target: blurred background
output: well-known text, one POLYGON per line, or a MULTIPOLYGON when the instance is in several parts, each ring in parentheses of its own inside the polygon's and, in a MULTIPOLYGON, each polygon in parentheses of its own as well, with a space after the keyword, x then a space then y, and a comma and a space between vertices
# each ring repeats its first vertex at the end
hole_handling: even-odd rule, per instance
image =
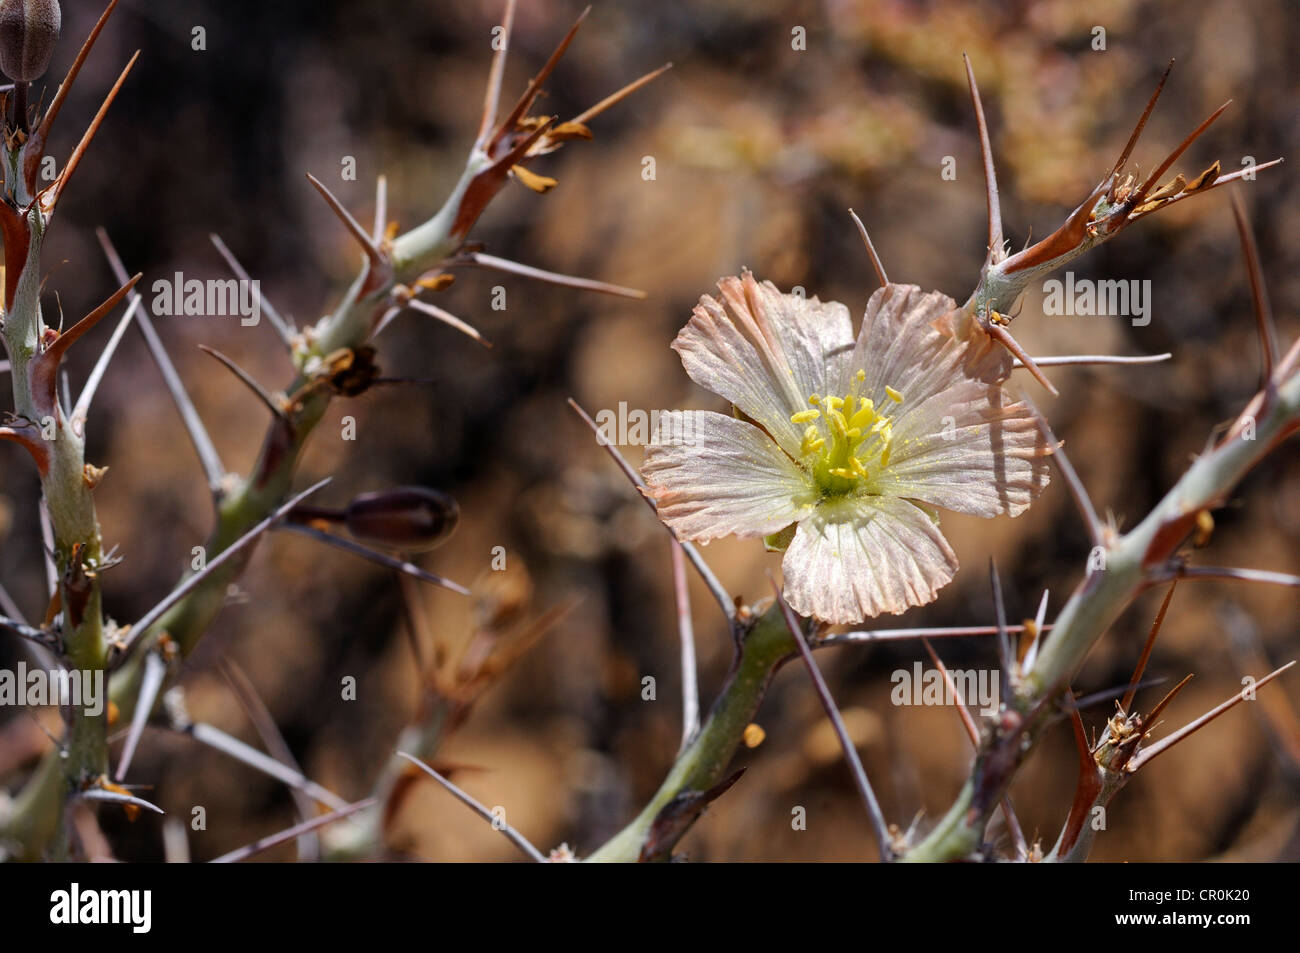
MULTIPOLYGON (((298 485, 332 475, 320 503, 400 484, 437 486, 460 499, 461 528, 424 566, 477 588, 475 600, 431 588, 420 593, 417 629, 451 664, 484 619, 522 631, 551 610, 569 609, 442 741, 437 756, 459 783, 545 849, 564 841, 586 855, 633 817, 662 780, 680 741, 680 677, 667 535, 564 401, 572 395, 589 410, 723 407, 689 381, 669 344, 699 296, 741 268, 861 311, 877 283, 846 208, 863 216, 891 277, 965 299, 978 277, 986 234, 982 170, 960 53, 970 53, 989 118, 1010 241, 1050 233, 1110 168, 1169 58, 1179 61, 1133 160, 1146 171, 1226 98, 1236 102, 1174 169, 1193 176, 1218 158, 1225 172, 1298 151, 1300 20, 1285 0, 1156 2, 685 2, 598 0, 537 110, 567 118, 666 60, 673 70, 592 124, 596 136, 531 166, 560 183, 544 197, 511 183, 470 235, 495 255, 647 290, 639 304, 467 269, 436 301, 482 330, 493 350, 408 311, 377 339, 385 374, 430 379, 335 402, 304 457, 298 485), (339 439, 343 414, 357 418, 357 440, 339 439), (489 572, 494 547, 505 547, 507 571, 489 572), (657 678, 657 700, 641 700, 644 676, 657 678), (506 310, 489 307, 495 285, 506 288, 506 310)), ((501 3, 434 0, 123 0, 61 116, 51 151, 66 156, 132 50, 144 51, 62 205, 47 245, 47 314, 82 315, 115 287, 93 235, 102 224, 143 279, 227 276, 208 234, 218 232, 280 310, 307 324, 332 308, 355 273, 355 248, 303 175, 316 173, 366 222, 377 174, 388 175, 391 215, 410 228, 441 206, 474 137, 501 3), (206 51, 191 49, 194 27, 205 28, 206 51), (339 175, 351 155, 357 180, 339 175)), ((1097 506, 1132 527, 1258 386, 1259 362, 1249 292, 1225 190, 1162 211, 1074 265, 1076 277, 1151 279, 1152 321, 1042 315, 1041 288, 1029 293, 1014 332, 1031 354, 1174 352, 1165 365, 1052 370, 1061 398, 1021 381, 1062 437, 1097 506)), ((307 774, 350 800, 365 795, 422 698, 394 575, 294 534, 263 542, 236 598, 188 662, 182 681, 192 714, 256 744, 258 738, 218 664, 231 659, 248 674, 307 774), (344 677, 357 678, 357 700, 339 697, 344 677)), ((1300 858, 1300 679, 1290 674, 1151 765, 1113 803, 1094 860, 1300 858)), ((202 473, 156 370, 134 331, 118 354, 89 421, 88 460, 111 469, 96 495, 105 538, 126 560, 104 578, 108 612, 121 622, 135 619, 170 589, 211 526, 202 473)), ((758 717, 767 739, 737 758, 748 770, 679 846, 695 860, 848 861, 875 857, 869 826, 834 738, 802 670, 780 672, 758 717), (807 831, 791 830, 792 807, 807 808, 807 831)), ((969 770, 971 749, 953 709, 891 706, 889 674, 925 658, 918 642, 826 650, 819 657, 891 821, 926 826, 945 811, 969 770)), ((1242 679, 1300 655, 1300 593, 1285 589, 1201 581, 1180 586, 1148 673, 1172 680, 1197 675, 1164 716, 1169 731, 1240 690, 1242 679)), ((1031 617, 1046 587, 1053 617, 1081 576, 1088 539, 1058 479, 1018 520, 942 517, 964 569, 934 604, 880 625, 991 624, 987 559, 996 557, 1012 618, 1031 617)), ((150 730, 130 772, 169 813, 205 805, 209 829, 189 834, 195 859, 208 859, 294 822, 286 788, 181 736, 150 730)), ((236 318, 160 317, 156 323, 230 469, 248 471, 268 421, 254 398, 196 346, 217 346, 274 390, 290 382, 290 368, 269 327, 241 328, 236 318)), ((1300 453, 1293 440, 1253 473, 1220 513, 1202 563, 1300 572, 1300 453)), ((1300 333, 1300 198, 1289 162, 1245 188, 1284 345, 1300 333)), ((389 833, 393 856, 455 861, 516 859, 510 844, 430 783, 403 797, 389 833)), ((0 446, 0 579, 30 618, 45 611, 34 472, 18 447, 0 446)), ((1050 849, 1071 802, 1076 758, 1063 722, 1031 758, 1011 793, 1027 833, 1050 849)), ((521 2, 503 94, 511 102, 582 9, 569 0, 521 2)), ((1126 682, 1158 604, 1159 592, 1138 600, 1093 653, 1074 687, 1080 695, 1126 682)), ((724 540, 704 552, 729 590, 755 602, 780 562, 754 541, 724 540)), ((694 577, 690 581, 705 707, 725 674, 731 651, 720 613, 694 577)), ((0 730, 11 787, 46 739, 27 716, 5 709, 0 730)), ((104 815, 103 826, 121 859, 160 859, 160 824, 104 815)), ((101 8, 98 0, 64 0, 64 38, 47 80, 62 74, 101 8)), ((939 644, 950 668, 993 668, 994 640, 976 637, 939 644)), ((111 330, 73 351, 75 389, 111 330)), ((1090 732, 1114 711, 1109 701, 1086 713, 1090 732)), ((0 666, 17 664, 12 640, 0 640, 0 666)), ((1145 711, 1169 685, 1139 695, 1145 711)), ((264 857, 292 860, 292 844, 264 857)))

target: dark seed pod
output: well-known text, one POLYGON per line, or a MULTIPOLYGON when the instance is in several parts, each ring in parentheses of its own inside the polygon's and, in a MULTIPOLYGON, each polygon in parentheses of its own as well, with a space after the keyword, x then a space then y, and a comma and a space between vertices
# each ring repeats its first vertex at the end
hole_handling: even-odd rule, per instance
POLYGON ((58 0, 0 0, 0 70, 10 79, 16 82, 32 82, 44 74, 48 66, 61 29, 61 12, 58 0))
POLYGON ((393 489, 364 494, 353 499, 343 512, 344 525, 355 538, 386 548, 409 552, 419 552, 435 548, 450 536, 459 521, 459 507, 455 500, 445 493, 422 487, 401 487, 393 489))

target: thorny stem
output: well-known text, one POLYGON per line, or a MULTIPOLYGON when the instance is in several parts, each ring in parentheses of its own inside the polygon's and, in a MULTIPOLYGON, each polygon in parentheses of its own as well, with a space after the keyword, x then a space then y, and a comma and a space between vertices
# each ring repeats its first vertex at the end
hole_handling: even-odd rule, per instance
POLYGON ((1218 505, 1252 466, 1285 437, 1300 428, 1300 369, 1295 360, 1300 353, 1295 350, 1284 364, 1274 389, 1261 391, 1219 444, 1201 456, 1140 524, 1127 534, 1112 537, 1105 549, 1105 567, 1089 573, 1065 605, 1030 671, 1025 675, 1000 723, 981 749, 970 776, 952 807, 932 832, 903 858, 910 861, 962 860, 977 851, 989 818, 1052 715, 1052 701, 1062 694, 1092 648, 1127 605, 1151 584, 1160 580, 1201 511, 1218 505))
POLYGON ((656 794, 633 821, 587 859, 593 862, 634 862, 644 859, 665 859, 683 828, 665 841, 655 836, 656 822, 672 813, 665 810, 694 796, 703 795, 723 782, 747 725, 753 720, 774 674, 782 663, 794 657, 798 650, 779 609, 774 605, 743 634, 731 671, 700 732, 680 754, 656 794))

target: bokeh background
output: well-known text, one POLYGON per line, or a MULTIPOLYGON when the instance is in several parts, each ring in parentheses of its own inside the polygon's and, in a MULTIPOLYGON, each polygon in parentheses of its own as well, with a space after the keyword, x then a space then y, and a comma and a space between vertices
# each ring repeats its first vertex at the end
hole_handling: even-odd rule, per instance
MULTIPOLYGON (((1236 102, 1176 167, 1185 172, 1297 154, 1300 22, 1286 0, 1166 2, 599 2, 556 72, 541 110, 567 117, 666 60, 674 69, 593 124, 596 137, 533 165, 560 183, 543 197, 511 184, 472 234, 496 255, 647 290, 642 304, 468 270, 437 300, 495 342, 490 351, 416 314, 403 315, 378 341, 385 372, 430 380, 335 404, 304 459, 300 484, 331 474, 326 503, 397 484, 433 485, 458 496, 461 529, 425 566, 478 587, 478 600, 426 589, 419 604, 425 647, 454 659, 494 597, 511 603, 520 628, 558 606, 570 610, 475 706, 438 753, 460 783, 539 844, 590 852, 637 812, 669 767, 681 732, 677 644, 667 536, 564 401, 571 395, 589 409, 722 408, 688 380, 669 344, 698 296, 740 269, 862 309, 876 282, 846 209, 862 214, 892 278, 966 298, 978 275, 985 237, 983 181, 960 53, 970 53, 989 115, 1010 241, 1048 234, 1109 169, 1169 57, 1179 62, 1134 159, 1147 170, 1224 99, 1236 102), (495 546, 507 550, 505 579, 487 569, 495 546), (357 417, 357 441, 340 440, 341 415, 357 417), (489 308, 493 285, 507 289, 506 311, 489 308), (641 700, 643 676, 656 676, 657 701, 641 700), (956 159, 956 181, 939 176, 945 155, 956 159), (807 50, 792 50, 793 28, 806 29, 807 50), (1106 28, 1106 50, 1092 49, 1094 26, 1106 28)), ((354 273, 355 249, 303 176, 313 171, 366 221, 378 173, 389 176, 392 215, 408 227, 432 214, 457 176, 474 133, 501 3, 434 0, 123 0, 64 112, 52 151, 65 156, 132 50, 144 52, 65 200, 47 246, 47 308, 81 315, 113 289, 92 230, 103 224, 146 285, 163 276, 225 277, 208 233, 219 232, 278 308, 305 323, 332 308, 354 273), (343 157, 356 157, 357 181, 340 179, 343 157), (193 27, 205 27, 207 51, 191 49, 193 27)), ((1033 354, 1174 352, 1163 366, 1053 370, 1060 399, 1022 382, 1053 422, 1098 506, 1131 527, 1256 388, 1259 364, 1247 283, 1224 191, 1161 212, 1076 264, 1076 276, 1151 279, 1155 311, 1146 328, 1115 317, 1043 317, 1039 290, 1030 291, 1014 331, 1033 354)), ((218 667, 227 658, 247 672, 307 774, 350 799, 365 795, 421 698, 394 576, 293 534, 269 539, 182 678, 192 714, 257 744, 253 728, 218 667), (340 699, 340 679, 357 678, 358 700, 340 699)), ((1300 855, 1300 681, 1290 675, 1147 768, 1114 802, 1094 860, 1295 859, 1300 855)), ((202 474, 156 370, 133 331, 117 357, 89 422, 89 460, 111 468, 97 495, 105 539, 126 557, 105 579, 109 613, 129 622, 167 592, 210 527, 202 474)), ((779 675, 758 717, 767 740, 737 758, 748 771, 680 846, 694 860, 865 860, 876 853, 849 775, 804 673, 793 665, 779 675), (790 829, 793 806, 807 808, 807 831, 790 829)), ((925 657, 919 643, 828 650, 819 656, 891 821, 925 825, 945 811, 969 769, 971 750, 953 709, 891 706, 889 674, 925 657)), ((1165 715, 1171 729, 1234 693, 1242 678, 1300 655, 1300 596, 1293 590, 1204 582, 1179 588, 1149 672, 1172 680, 1197 675, 1165 715)), ((994 619, 985 564, 996 557, 1013 617, 1031 616, 1045 587, 1053 615, 1081 576, 1088 541, 1059 480, 1018 520, 942 519, 964 569, 933 605, 906 613, 903 625, 987 624, 994 619)), ((180 736, 150 730, 131 772, 170 813, 205 805, 209 829, 189 835, 195 859, 210 858, 294 821, 285 788, 180 736)), ((289 368, 268 327, 242 329, 233 318, 156 319, 229 468, 250 466, 267 422, 257 401, 196 347, 215 345, 273 388, 289 383, 289 368)), ((1300 454, 1292 442, 1249 477, 1221 512, 1203 562, 1300 572, 1300 454)), ((1284 342, 1300 333, 1300 198, 1289 162, 1245 188, 1284 342)), ((394 855, 439 860, 514 860, 510 845, 430 784, 404 798, 389 839, 394 855)), ((44 613, 35 476, 17 447, 0 447, 0 578, 30 617, 44 613)), ((1069 806, 1076 766, 1065 723, 1028 762, 1012 793, 1026 832, 1051 847, 1069 806)), ((581 10, 569 0, 521 2, 505 94, 517 94, 581 10)), ((1075 685, 1082 694, 1126 681, 1159 595, 1140 598, 1096 649, 1075 685)), ((730 591, 757 601, 779 561, 754 542, 726 540, 704 550, 730 591)), ((725 672, 731 651, 718 609, 691 579, 705 705, 725 672)), ((7 710, 0 735, 10 785, 46 741, 31 719, 7 710)), ((103 819, 118 857, 159 859, 160 824, 103 819)), ((65 0, 63 43, 50 75, 61 75, 99 12, 98 1, 65 0)), ((992 668, 992 639, 943 642, 950 668, 992 668)), ((73 352, 75 386, 108 336, 107 326, 73 352)), ((1084 719, 1100 730, 1109 702, 1084 719)), ((292 844, 265 857, 292 860, 292 844)))

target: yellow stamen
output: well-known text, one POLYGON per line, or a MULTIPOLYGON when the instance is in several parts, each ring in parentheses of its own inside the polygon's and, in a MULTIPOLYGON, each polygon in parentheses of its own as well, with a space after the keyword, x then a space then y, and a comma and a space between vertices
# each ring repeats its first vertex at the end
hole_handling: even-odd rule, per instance
POLYGON ((821 415, 819 410, 811 409, 793 414, 790 419, 794 424, 802 424, 817 420, 821 415))
POLYGON ((904 399, 902 393, 887 385, 885 389, 887 394, 890 399, 897 403, 901 403, 904 399))
POLYGON ((856 373, 855 377, 858 382, 861 383, 865 381, 865 370, 859 369, 856 373))

